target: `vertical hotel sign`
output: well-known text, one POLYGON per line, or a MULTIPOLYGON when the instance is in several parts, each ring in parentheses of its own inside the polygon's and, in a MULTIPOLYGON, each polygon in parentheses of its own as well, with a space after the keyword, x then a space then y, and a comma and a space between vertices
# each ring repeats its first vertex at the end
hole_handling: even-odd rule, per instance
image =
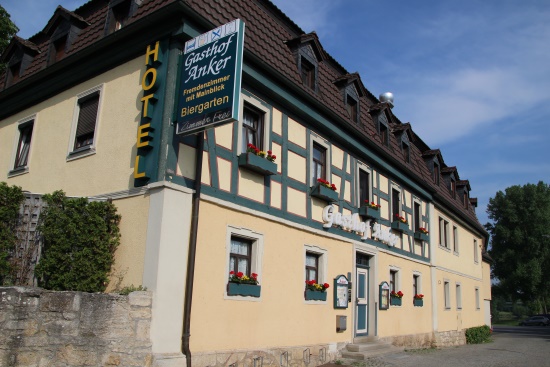
POLYGON ((176 134, 192 134, 226 123, 238 120, 240 96, 244 31, 244 24, 241 20, 237 19, 186 42, 180 74, 180 83, 178 101, 177 125, 176 134))

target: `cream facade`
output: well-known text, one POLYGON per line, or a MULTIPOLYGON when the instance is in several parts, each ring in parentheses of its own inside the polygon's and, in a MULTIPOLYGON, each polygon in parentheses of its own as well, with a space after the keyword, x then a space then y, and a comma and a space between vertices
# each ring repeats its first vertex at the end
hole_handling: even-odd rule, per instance
POLYGON ((15 39, 3 57, 9 64, 0 93, 0 172, 3 181, 37 194, 62 189, 70 196, 84 196, 99 200, 112 199, 121 215, 122 245, 118 248, 109 290, 127 285, 144 285, 154 293, 150 335, 156 366, 237 364, 251 366, 262 360, 265 365, 317 365, 338 358, 347 344, 382 341, 413 346, 445 345, 442 336, 463 334, 466 328, 490 323, 490 267, 483 253, 488 235, 476 219, 468 181, 460 181, 455 167, 446 166, 439 151, 431 149, 393 114, 391 101, 376 98, 364 87, 358 74, 350 74, 326 55, 315 34, 305 34, 268 1, 230 2, 226 5, 242 17, 247 27, 241 88, 236 97, 240 102, 237 120, 186 137, 175 133, 182 83, 179 79, 184 42, 226 21, 216 1, 186 2, 152 0, 145 8, 134 0, 103 2, 93 0, 73 12, 58 9, 44 32, 28 41, 15 39), (33 42, 46 51, 58 42, 54 35, 70 26, 81 29, 62 60, 36 55, 33 42), (130 27, 110 28, 119 4, 128 3, 130 27), (22 80, 13 82, 21 53, 34 59, 22 80), (237 284, 231 280, 231 271, 256 278, 259 284, 237 284), (275 158, 271 162, 246 150, 249 143, 275 158), (245 14, 270 16, 270 30, 245 14), (307 291, 306 281, 329 286, 325 291, 307 291), (60 73, 52 83, 46 80, 48 69, 60 73))

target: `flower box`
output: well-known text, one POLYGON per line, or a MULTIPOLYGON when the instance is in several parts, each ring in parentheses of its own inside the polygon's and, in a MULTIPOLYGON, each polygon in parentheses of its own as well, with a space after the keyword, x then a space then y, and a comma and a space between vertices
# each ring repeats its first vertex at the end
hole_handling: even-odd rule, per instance
POLYGON ((362 206, 360 207, 359 208, 359 215, 367 217, 372 219, 379 220, 380 218, 380 211, 379 209, 375 209, 369 206, 362 206))
POLYGON ((402 298, 390 296, 390 305, 395 306, 401 306, 402 304, 402 298))
POLYGON ((419 299, 413 298, 413 305, 416 307, 423 307, 423 299, 419 299))
POLYGON ((305 293, 305 300, 324 301, 328 300, 327 299, 327 294, 326 292, 307 290, 306 288, 305 293))
POLYGON ((336 191, 329 188, 319 183, 316 184, 316 185, 311 188, 311 197, 315 197, 328 202, 333 202, 338 201, 338 194, 336 191))
POLYGON ((418 231, 414 233, 414 238, 423 241, 427 242, 429 241, 429 237, 428 234, 421 232, 418 231))
POLYGON ((270 175, 275 175, 277 172, 277 163, 272 162, 265 158, 257 155, 251 152, 246 152, 238 156, 238 162, 239 166, 263 175, 265 176, 270 175))
POLYGON ((398 220, 391 222, 391 228, 400 232, 404 232, 409 230, 408 224, 398 220))
POLYGON ((245 284, 229 282, 227 286, 227 294, 230 296, 241 296, 260 297, 261 287, 260 285, 249 284, 245 284))

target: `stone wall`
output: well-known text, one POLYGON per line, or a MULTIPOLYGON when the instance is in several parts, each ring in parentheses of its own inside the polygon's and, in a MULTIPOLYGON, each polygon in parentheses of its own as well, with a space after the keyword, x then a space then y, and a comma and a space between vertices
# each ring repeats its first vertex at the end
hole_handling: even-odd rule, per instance
POLYGON ((296 347, 278 348, 258 350, 242 350, 224 351, 209 353, 200 353, 192 354, 192 365, 204 367, 228 367, 232 366, 263 367, 311 367, 318 366, 337 359, 341 357, 340 350, 344 348, 347 343, 338 343, 334 344, 319 344, 296 347))
POLYGON ((0 366, 36 367, 49 366, 63 367, 82 366, 150 366, 152 362, 152 352, 149 334, 151 315, 152 297, 150 292, 134 292, 127 296, 112 294, 73 292, 53 292, 38 288, 0 287, 0 366))
POLYGON ((435 332, 434 347, 445 347, 465 345, 466 343, 465 330, 451 330, 453 331, 439 332, 435 332))

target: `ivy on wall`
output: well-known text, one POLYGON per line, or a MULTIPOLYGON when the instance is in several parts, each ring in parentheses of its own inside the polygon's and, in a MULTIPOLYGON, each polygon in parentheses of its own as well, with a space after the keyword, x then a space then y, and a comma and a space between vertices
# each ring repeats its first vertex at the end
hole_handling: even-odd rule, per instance
POLYGON ((43 253, 35 270, 39 286, 51 290, 68 290, 90 292, 103 292, 108 284, 108 276, 114 261, 114 253, 120 242, 119 223, 122 217, 117 214, 115 206, 110 202, 90 202, 85 198, 68 198, 63 191, 57 191, 43 197, 46 206, 41 216, 39 230, 43 237, 43 253))
POLYGON ((24 196, 21 188, 16 186, 9 186, 4 182, 0 182, 0 285, 12 285, 13 281, 12 276, 15 270, 10 259, 14 251, 17 240, 15 233, 15 228, 17 223, 20 206, 24 199, 24 196))

